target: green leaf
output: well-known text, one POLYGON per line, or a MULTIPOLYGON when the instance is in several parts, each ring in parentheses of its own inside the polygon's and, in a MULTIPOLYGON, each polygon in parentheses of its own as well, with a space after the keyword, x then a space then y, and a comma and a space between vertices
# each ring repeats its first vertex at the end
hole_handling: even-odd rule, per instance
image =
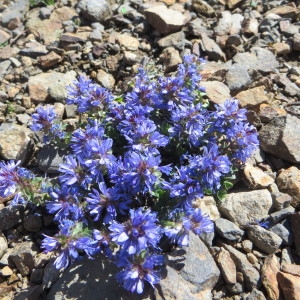
POLYGON ((220 201, 224 200, 228 193, 227 192, 225 189, 222 189, 217 192, 217 197, 220 201))

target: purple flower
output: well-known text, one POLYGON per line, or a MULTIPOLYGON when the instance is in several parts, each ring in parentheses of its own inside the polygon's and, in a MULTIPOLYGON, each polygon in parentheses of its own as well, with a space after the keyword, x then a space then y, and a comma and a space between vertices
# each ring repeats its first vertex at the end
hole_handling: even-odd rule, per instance
POLYGON ((33 124, 29 127, 34 131, 39 131, 43 130, 47 131, 50 129, 53 122, 56 118, 57 116, 55 112, 54 106, 50 105, 46 105, 44 106, 39 106, 36 111, 36 113, 32 114, 32 118, 33 124))
POLYGON ((56 238, 47 236, 48 235, 42 235, 45 237, 42 241, 41 246, 42 249, 44 249, 44 252, 47 253, 60 248, 60 244, 56 238))
POLYGON ((144 291, 144 281, 148 282, 153 288, 155 284, 158 284, 161 278, 159 266, 160 268, 164 263, 164 259, 163 255, 151 254, 142 252, 139 256, 127 256, 121 255, 117 263, 118 267, 122 267, 123 269, 116 276, 117 279, 122 285, 126 290, 140 294, 144 291))
POLYGON ((150 209, 143 211, 142 207, 137 209, 130 209, 130 219, 123 224, 121 224, 115 221, 109 226, 110 234, 113 242, 115 242, 121 246, 121 252, 128 252, 129 254, 133 254, 138 253, 148 247, 153 248, 157 248, 157 244, 160 239, 160 228, 157 224, 158 220, 156 216, 156 213, 152 213, 150 209))

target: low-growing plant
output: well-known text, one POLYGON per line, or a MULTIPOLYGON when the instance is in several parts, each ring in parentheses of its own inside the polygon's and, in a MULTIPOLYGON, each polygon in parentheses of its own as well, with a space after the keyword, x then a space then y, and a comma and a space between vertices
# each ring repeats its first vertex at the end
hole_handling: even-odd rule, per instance
POLYGON ((257 131, 248 123, 245 109, 239 109, 237 100, 229 99, 222 104, 211 107, 209 102, 203 99, 204 89, 200 84, 200 71, 205 61, 194 56, 186 56, 175 76, 150 75, 144 68, 140 68, 130 90, 124 95, 116 97, 108 90, 82 76, 67 88, 66 104, 75 104, 80 115, 80 122, 73 132, 69 132, 57 117, 53 105, 40 106, 32 116, 31 130, 44 132, 44 142, 69 148, 71 154, 67 155, 59 170, 60 174, 54 184, 37 177, 16 162, 0 163, 0 196, 15 195, 11 205, 26 204, 29 200, 37 205, 45 205, 48 212, 53 215, 59 229, 55 236, 44 236, 42 247, 46 252, 55 251, 58 255, 54 263, 57 268, 67 268, 69 264, 85 253, 90 257, 101 251, 121 269, 116 278, 124 288, 132 292, 142 293, 146 284, 154 285, 160 282, 160 270, 164 263, 164 254, 161 243, 162 239, 167 240, 171 246, 182 247, 189 245, 189 231, 198 234, 214 232, 214 223, 196 204, 196 200, 207 194, 223 197, 231 185, 236 172, 258 146, 257 131))

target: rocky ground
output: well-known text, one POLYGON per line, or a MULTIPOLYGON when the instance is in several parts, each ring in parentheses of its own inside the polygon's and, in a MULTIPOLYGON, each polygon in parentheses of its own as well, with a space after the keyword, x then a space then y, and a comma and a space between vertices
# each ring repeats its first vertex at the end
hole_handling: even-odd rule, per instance
POLYGON ((102 0, 59 0, 51 6, 28 0, 1 0, 0 8, 0 158, 21 160, 24 165, 53 174, 62 160, 62 153, 45 148, 29 128, 30 116, 40 104, 53 103, 61 117, 70 124, 76 121, 75 107, 63 104, 66 94, 65 87, 80 74, 86 74, 105 87, 119 94, 126 90, 128 81, 134 74, 139 64, 151 57, 158 68, 168 73, 176 69, 184 54, 193 53, 209 60, 203 71, 203 85, 207 90, 207 98, 218 104, 231 96, 238 98, 241 106, 249 109, 249 121, 259 129, 261 148, 245 166, 241 181, 220 205, 211 196, 199 200, 199 205, 210 214, 215 223, 216 232, 202 240, 192 235, 189 249, 175 250, 168 255, 167 274, 155 291, 149 290, 143 297, 134 297, 119 287, 113 277, 116 268, 102 257, 74 264, 62 274, 54 268, 52 256, 41 253, 39 245, 43 228, 49 224, 49 217, 41 213, 31 214, 30 209, 22 207, 9 208, 9 199, 0 198, 0 299, 179 299, 248 299, 300 299, 300 213, 298 209, 300 201, 300 68, 299 64, 300 46, 299 1, 221 0, 165 0, 159 1, 125 0, 123 4, 102 0), (270 227, 265 228, 256 223, 268 219, 270 227))

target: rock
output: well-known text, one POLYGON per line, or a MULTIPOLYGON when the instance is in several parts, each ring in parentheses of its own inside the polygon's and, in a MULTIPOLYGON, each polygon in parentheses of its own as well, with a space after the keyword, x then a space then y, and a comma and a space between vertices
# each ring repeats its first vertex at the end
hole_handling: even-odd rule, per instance
POLYGON ((214 30, 215 34, 221 36, 228 34, 229 34, 230 30, 232 26, 232 16, 230 11, 223 11, 216 27, 214 30))
POLYGON ((277 251, 281 245, 282 241, 282 240, 278 235, 271 231, 267 230, 264 228, 258 225, 253 225, 248 227, 247 231, 248 237, 253 243, 256 247, 265 253, 270 254, 271 254, 277 251))
POLYGON ((113 76, 110 74, 105 72, 105 71, 101 69, 97 72, 97 76, 96 78, 98 83, 99 83, 104 87, 111 90, 113 89, 115 84, 115 80, 113 76))
POLYGON ((146 19, 156 30, 162 34, 170 34, 181 30, 188 20, 186 18, 181 12, 171 9, 170 9, 165 6, 161 5, 157 5, 145 10, 144 12, 146 19))
POLYGON ((253 288, 261 286, 260 285, 260 275, 258 271, 252 266, 245 255, 231 246, 229 245, 223 245, 224 248, 229 252, 231 257, 235 263, 236 265, 237 270, 239 271, 243 274, 247 290, 252 290, 253 288))
MULTIPOLYGON (((20 50, 16 47, 12 47, 9 45, 6 46, 2 48, 0 48, 0 61, 8 59, 15 56, 19 53, 20 50)), ((1 71, 0 73, 1 75, 1 71)))
POLYGON ((6 252, 8 248, 7 240, 6 240, 5 236, 0 236, 0 260, 2 257, 6 252))
POLYGON ((292 43, 292 47, 294 51, 300 51, 300 33, 295 33, 293 37, 292 43))
POLYGON ((287 113, 284 109, 276 107, 273 107, 269 105, 265 104, 261 104, 260 106, 258 115, 261 120, 261 122, 265 123, 269 123, 270 121, 276 117, 283 116, 285 116, 287 113))
POLYGON ((278 284, 277 279, 277 274, 278 274, 280 270, 280 266, 277 258, 275 254, 270 254, 272 255, 267 256, 262 267, 261 272, 261 277, 262 283, 265 288, 267 293, 271 300, 275 300, 279 299, 280 293, 278 284))
POLYGON ((231 97, 229 88, 223 83, 218 81, 201 81, 201 85, 205 88, 207 97, 214 103, 218 104, 222 104, 224 103, 226 99, 230 99, 231 97))
POLYGON ((220 276, 220 272, 207 248, 203 242, 201 241, 199 237, 192 233, 190 233, 190 242, 189 246, 185 252, 183 249, 176 249, 171 252, 168 256, 168 265, 176 270, 186 281, 190 289, 193 294, 197 294, 204 291, 212 291, 220 276), (182 260, 180 260, 184 258, 184 264, 182 264, 182 260))
POLYGON ((38 250, 36 246, 31 242, 23 242, 15 246, 13 251, 10 255, 10 258, 14 263, 18 270, 22 275, 22 276, 26 276, 30 274, 34 267, 34 261, 33 257, 36 255, 38 250))
POLYGON ((178 64, 182 63, 182 60, 180 56, 178 51, 174 48, 172 47, 168 47, 163 50, 161 56, 160 54, 160 59, 164 65, 165 67, 165 71, 166 73, 174 71, 177 69, 178 64))
POLYGON ((42 73, 34 76, 31 76, 28 81, 29 96, 33 102, 39 103, 43 102, 48 101, 52 98, 59 102, 64 102, 67 95, 66 86, 72 84, 76 77, 76 71, 70 71, 64 74, 57 72, 42 73))
MULTIPOLYGON (((282 42, 277 42, 273 44, 272 47, 275 51, 276 54, 279 55, 285 55, 290 53, 291 52, 291 48, 289 44, 282 42)), ((296 50, 295 48, 294 50, 296 50)), ((300 51, 300 48, 299 49, 300 51)))
POLYGON ((290 216, 290 219, 294 236, 295 248, 296 248, 296 252, 300 257, 300 213, 298 212, 290 216))
POLYGON ((29 11, 30 7, 29 2, 28 2, 24 0, 16 0, 18 1, 14 1, 12 5, 7 9, 2 12, 1 18, 1 22, 4 27, 6 27, 10 21, 16 18, 18 18, 21 20, 23 20, 26 13, 29 11))
POLYGON ((289 194, 292 198, 293 196, 292 205, 296 205, 300 203, 300 170, 293 166, 285 170, 281 170, 276 180, 278 187, 280 191, 289 194))
POLYGON ((242 27, 242 33, 246 35, 244 36, 250 37, 258 34, 258 30, 259 24, 257 19, 253 18, 247 18, 243 20, 242 27))
POLYGON ((215 15, 216 14, 213 8, 206 2, 202 0, 193 0, 192 2, 192 6, 196 12, 200 15, 205 15, 203 16, 211 17, 215 15))
POLYGON ((160 39, 157 42, 158 45, 163 48, 172 47, 177 48, 175 49, 180 50, 184 49, 185 43, 185 35, 183 31, 180 31, 175 33, 167 35, 167 36, 160 39))
POLYGON ((0 272, 0 274, 4 277, 8 277, 12 275, 13 274, 13 270, 8 266, 5 266, 5 268, 4 266, 0 272))
POLYGON ((108 261, 102 254, 92 260, 85 257, 81 260, 74 263, 69 267, 68 271, 63 273, 61 276, 52 286, 47 297, 48 300, 66 299, 65 300, 77 299, 79 295, 83 295, 87 299, 96 299, 100 294, 102 299, 116 299, 116 295, 121 299, 130 299, 134 300, 143 299, 148 299, 150 300, 149 293, 153 294, 153 291, 150 287, 150 291, 141 296, 125 291, 117 282, 114 276, 119 270, 113 263, 108 261))
POLYGON ((10 66, 11 66, 11 62, 10 60, 6 60, 2 62, 0 62, 0 79, 7 73, 10 66))
POLYGON ((223 200, 219 206, 220 213, 225 217, 237 224, 241 226, 245 226, 247 224, 256 220, 260 220, 267 217, 272 206, 272 199, 271 195, 268 190, 264 189, 260 190, 256 190, 247 192, 241 192, 231 193, 223 200))
POLYGON ((288 207, 280 209, 280 210, 273 213, 269 215, 270 218, 273 223, 277 223, 287 218, 287 217, 295 212, 295 208, 291 206, 288 206, 288 207))
POLYGON ((251 292, 250 294, 246 295, 246 298, 244 299, 249 300, 266 300, 266 299, 263 293, 260 291, 254 288, 251 292))
POLYGON ((287 228, 283 225, 279 223, 271 227, 270 230, 279 236, 282 240, 282 245, 287 246, 291 246, 293 243, 294 238, 293 237, 292 231, 287 228))
POLYGON ((59 169, 60 164, 64 162, 64 157, 69 154, 68 150, 64 150, 56 148, 55 146, 49 145, 45 145, 38 154, 37 157, 37 161, 39 168, 43 171, 47 173, 59 173, 58 169, 59 169))
POLYGON ((43 68, 49 68, 61 62, 62 61, 62 57, 59 55, 52 51, 46 55, 42 56, 38 58, 38 61, 42 67, 43 68))
MULTIPOLYGON (((223 63, 213 62, 207 61, 203 66, 201 71, 200 69, 200 73, 202 76, 203 81, 207 82, 208 78, 210 80, 215 77, 218 77, 222 79, 223 80, 228 70, 231 65, 230 63, 223 63)), ((202 81, 201 84, 203 83, 202 81)))
POLYGON ((246 67, 242 64, 238 63, 234 63, 229 69, 226 75, 225 80, 226 78, 226 83, 228 87, 231 91, 242 89, 244 89, 250 84, 251 80, 246 67))
POLYGON ((269 186, 274 183, 274 179, 260 169, 251 165, 252 164, 247 163, 245 164, 244 173, 244 181, 247 185, 249 188, 254 189, 265 188, 269 186))
POLYGON ((242 0, 225 0, 225 2, 229 9, 232 9, 238 6, 242 3, 242 0))
POLYGON ((295 261, 292 254, 291 249, 290 247, 287 247, 282 249, 281 258, 281 264, 287 263, 290 264, 294 264, 295 262, 295 261))
POLYGON ((269 124, 263 125, 259 133, 260 146, 265 152, 294 163, 300 162, 300 149, 299 151, 300 135, 298 129, 300 125, 300 119, 294 116, 288 114, 288 115, 275 118, 269 124))
POLYGON ((285 193, 277 192, 273 192, 271 195, 273 200, 274 208, 278 211, 283 209, 289 207, 290 204, 292 200, 292 197, 289 195, 285 193))
POLYGON ((234 262, 230 256, 230 254, 228 251, 221 247, 221 250, 218 254, 216 260, 220 269, 224 279, 226 283, 233 284, 237 283, 236 272, 236 267, 234 262))
POLYGON ((240 241, 243 235, 244 235, 244 231, 242 230, 237 226, 233 223, 226 219, 220 218, 215 221, 215 225, 216 231, 220 236, 227 240, 231 242, 236 242, 240 241))
POLYGON ((220 214, 215 200, 214 197, 210 196, 205 196, 202 198, 196 198, 193 203, 193 207, 197 207, 199 208, 205 213, 209 215, 210 219, 214 221, 220 218, 220 214))
POLYGON ((3 123, 0 127, 0 154, 4 159, 9 160, 20 160, 21 164, 28 160, 32 154, 34 148, 34 144, 31 138, 33 136, 33 132, 29 129, 25 127, 15 124, 3 123))
POLYGON ((300 278, 300 265, 291 264, 285 263, 284 262, 281 266, 281 271, 286 272, 284 273, 288 273, 295 276, 299 276, 300 278))
POLYGON ((263 86, 259 86, 251 89, 248 89, 239 93, 235 96, 239 101, 240 106, 244 108, 251 108, 259 105, 263 103, 268 103, 269 99, 266 93, 265 92, 265 87, 263 86))
POLYGON ((32 58, 36 58, 41 55, 47 54, 48 52, 48 51, 45 45, 42 44, 35 41, 30 41, 26 43, 24 48, 20 49, 20 50, 19 54, 28 56, 32 58))
POLYGON ((248 70, 253 69, 263 73, 268 73, 274 71, 277 67, 278 69, 279 64, 274 54, 268 50, 262 48, 256 47, 252 47, 250 51, 250 54, 249 52, 241 53, 237 53, 233 58, 233 62, 241 65, 248 70))
POLYGON ((82 13, 84 17, 85 18, 90 21, 96 22, 100 22, 100 23, 104 21, 111 16, 112 16, 112 11, 108 0, 80 0, 77 6, 78 8, 82 13))
POLYGON ((42 225, 42 221, 40 216, 36 215, 29 215, 29 216, 25 218, 23 225, 25 230, 29 231, 30 232, 39 232, 41 229, 42 225))
POLYGON ((280 287, 283 292, 285 299, 289 299, 298 300, 300 299, 300 281, 298 276, 293 276, 293 275, 282 272, 278 272, 277 278, 280 287))
POLYGON ((217 61, 225 61, 226 59, 225 55, 217 43, 212 39, 208 37, 206 33, 203 32, 201 35, 202 39, 201 40, 201 46, 204 52, 205 52, 209 59, 217 61))
POLYGON ((139 40, 127 34, 120 34, 116 36, 116 40, 120 47, 125 49, 126 50, 130 51, 134 51, 138 50, 139 44, 139 40))
POLYGON ((279 6, 274 8, 267 11, 266 16, 271 15, 269 14, 274 14, 278 15, 283 18, 289 18, 293 20, 296 19, 299 14, 299 11, 296 6, 295 3, 291 2, 289 4, 285 5, 279 5, 279 6))
POLYGON ((56 9, 52 12, 49 19, 41 20, 40 15, 39 17, 40 12, 39 8, 33 9, 29 11, 26 17, 27 21, 25 25, 27 29, 33 32, 38 32, 40 39, 43 39, 45 46, 57 40, 59 36, 62 32, 63 25, 62 24, 63 22, 71 19, 77 16, 75 10, 70 7, 64 6, 56 9))

